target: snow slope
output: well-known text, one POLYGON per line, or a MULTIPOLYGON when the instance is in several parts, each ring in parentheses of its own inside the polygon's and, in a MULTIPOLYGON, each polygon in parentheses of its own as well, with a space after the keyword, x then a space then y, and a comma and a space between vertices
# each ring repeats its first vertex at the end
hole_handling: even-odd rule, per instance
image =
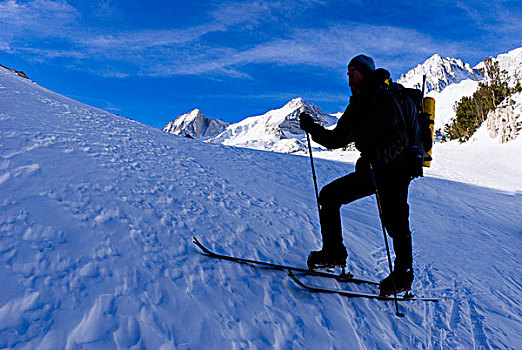
POLYGON ((468 79, 448 86, 440 92, 434 90, 427 93, 427 97, 431 97, 435 99, 435 130, 444 130, 444 126, 456 118, 456 112, 455 105, 464 97, 471 97, 478 88, 479 83, 480 82, 468 79))
MULTIPOLYGON (((520 349, 522 345, 521 223, 522 205, 520 184, 505 188, 453 180, 452 171, 461 165, 441 163, 437 175, 413 182, 410 197, 415 250, 416 294, 447 297, 437 304, 414 302, 400 304, 407 317, 396 318, 392 303, 314 294, 298 288, 281 272, 211 259, 199 253, 190 240, 194 236, 219 252, 302 266, 309 251, 319 246, 317 215, 308 159, 304 157, 208 144, 168 134, 59 96, 0 68, 0 281, 0 348, 31 349, 224 349, 236 348, 281 349, 520 349)), ((365 198, 343 209, 345 237, 350 252, 349 267, 358 276, 375 279, 385 277, 387 266, 374 198, 365 198)), ((352 164, 317 159, 316 168, 320 186, 353 169, 352 164)), ((346 285, 313 277, 302 278, 311 284, 372 292, 371 287, 346 285)), ((478 170, 485 173, 492 171, 488 162, 475 162, 478 170)), ((468 156, 479 156, 470 144, 468 156)))

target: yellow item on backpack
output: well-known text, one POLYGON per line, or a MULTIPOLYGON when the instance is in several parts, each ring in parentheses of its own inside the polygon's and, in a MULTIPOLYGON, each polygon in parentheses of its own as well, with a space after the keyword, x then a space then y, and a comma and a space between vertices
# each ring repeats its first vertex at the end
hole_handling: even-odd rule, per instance
MULTIPOLYGON (((435 109, 435 99, 430 97, 424 97, 422 103, 422 112, 429 114, 429 118, 431 122, 429 127, 431 131, 432 140, 433 140, 434 134, 435 109)), ((432 155, 433 148, 432 146, 428 153, 430 157, 429 160, 425 160, 423 163, 424 168, 425 167, 430 167, 432 155)))

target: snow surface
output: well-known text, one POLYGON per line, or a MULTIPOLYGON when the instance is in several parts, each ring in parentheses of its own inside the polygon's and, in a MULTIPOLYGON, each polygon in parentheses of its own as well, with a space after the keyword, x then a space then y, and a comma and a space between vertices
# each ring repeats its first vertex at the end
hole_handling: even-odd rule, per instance
POLYGON ((435 99, 435 130, 444 130, 445 125, 456 118, 456 104, 464 97, 472 97, 478 88, 479 82, 467 79, 455 84, 450 85, 440 92, 434 90, 425 95, 435 99))
MULTIPOLYGON (((218 252, 304 267, 307 253, 320 245, 319 228, 309 161, 305 157, 209 144, 172 135, 67 99, 0 68, 0 278, 0 348, 29 349, 290 349, 522 349, 521 221, 522 205, 520 138, 503 146, 478 135, 475 142, 438 144, 434 150, 435 161, 428 176, 412 183, 410 197, 415 256, 415 293, 446 298, 437 303, 411 302, 399 304, 406 318, 395 317, 393 303, 311 293, 296 286, 282 272, 212 259, 201 254, 190 241, 193 235, 218 252)), ((349 249, 349 269, 358 276, 378 280, 386 275, 387 261, 374 198, 369 197, 343 208, 344 237, 349 249)), ((316 170, 320 186, 353 169, 353 163, 316 159, 316 170)), ((351 285, 313 277, 302 277, 310 284, 372 292, 372 287, 351 285)))

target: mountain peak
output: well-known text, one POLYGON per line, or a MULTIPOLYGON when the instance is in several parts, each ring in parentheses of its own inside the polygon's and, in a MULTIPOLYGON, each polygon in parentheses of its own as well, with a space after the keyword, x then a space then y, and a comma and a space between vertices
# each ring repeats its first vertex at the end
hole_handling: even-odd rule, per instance
POLYGON ((477 69, 471 67, 468 63, 464 63, 462 60, 448 57, 445 58, 438 54, 434 54, 423 63, 418 65, 407 73, 402 75, 398 82, 408 87, 417 88, 422 89, 423 76, 426 75, 426 92, 434 90, 439 92, 449 85, 463 81, 468 79, 477 81, 482 79, 482 73, 477 69))
POLYGON ((435 53, 435 54, 431 56, 431 57, 426 60, 426 62, 431 61, 438 61, 442 60, 442 56, 439 54, 435 53))
POLYGON ((189 111, 188 115, 200 115, 200 114, 202 115, 201 111, 197 108, 195 109, 193 109, 190 113, 189 111))
POLYGON ((250 148, 292 153, 293 152, 306 151, 306 146, 304 142, 305 132, 299 127, 299 114, 304 111, 312 116, 316 122, 324 126, 331 125, 338 120, 334 117, 326 114, 313 104, 306 102, 302 97, 297 97, 286 103, 283 107, 269 111, 262 115, 250 117, 238 123, 229 126, 223 133, 208 141, 209 142, 250 148))
POLYGON ((170 121, 162 130, 166 132, 178 135, 182 135, 196 139, 214 137, 223 131, 229 124, 220 119, 214 119, 206 117, 197 107, 188 113, 177 116, 174 120, 170 121))
POLYGON ((305 104, 308 104, 303 98, 299 97, 295 98, 294 98, 287 103, 284 107, 299 107, 305 104))

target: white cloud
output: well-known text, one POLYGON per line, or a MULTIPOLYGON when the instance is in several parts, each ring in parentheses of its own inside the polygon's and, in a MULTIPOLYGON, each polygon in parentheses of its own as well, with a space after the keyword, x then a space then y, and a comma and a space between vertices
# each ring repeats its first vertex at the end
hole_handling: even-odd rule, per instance
POLYGON ((351 57, 363 52, 376 58, 381 66, 404 67, 404 60, 410 60, 417 63, 419 55, 426 56, 433 54, 444 44, 446 50, 456 54, 459 48, 459 44, 438 42, 426 35, 416 31, 388 26, 376 26, 362 25, 355 23, 348 23, 343 25, 337 25, 324 29, 297 29, 286 39, 277 39, 265 42, 243 50, 231 49, 219 58, 203 55, 197 60, 190 62, 196 66, 198 72, 206 68, 210 70, 216 68, 241 70, 241 67, 252 64, 273 64, 283 66, 293 66, 306 65, 329 70, 346 70, 345 65, 351 57), (207 60, 212 61, 214 66, 207 64, 207 60), (401 62, 397 61, 397 56, 401 56, 401 62))
POLYGON ((8 33, 18 34, 30 32, 39 36, 47 36, 58 35, 65 30, 64 26, 74 22, 80 16, 75 8, 62 1, 42 0, 35 0, 23 3, 16 0, 7 0, 0 2, 0 32, 4 35, 8 33))
MULTIPOLYGON (((91 28, 81 21, 81 14, 73 7, 64 1, 38 0, 23 2, 16 0, 0 1, 0 50, 7 52, 18 52, 37 60, 68 59, 67 64, 83 70, 96 71, 100 74, 114 76, 142 75, 161 76, 184 75, 204 75, 215 77, 251 78, 253 65, 266 64, 297 67, 308 66, 318 70, 338 71, 345 70, 345 65, 350 58, 362 52, 375 57, 377 65, 401 72, 435 53, 456 57, 477 50, 476 45, 457 39, 440 40, 422 31, 388 25, 370 25, 349 21, 325 22, 317 27, 299 21, 299 15, 325 4, 325 0, 247 1, 219 2, 206 13, 198 17, 198 22, 186 27, 155 30, 112 31, 106 28, 91 28)), ((508 35, 522 28, 520 22, 509 16, 506 5, 489 5, 499 13, 507 16, 498 32, 508 35)), ((479 22, 484 11, 458 3, 449 2, 449 7, 459 6, 467 11, 475 21, 485 26, 492 25, 486 20, 479 22)))

